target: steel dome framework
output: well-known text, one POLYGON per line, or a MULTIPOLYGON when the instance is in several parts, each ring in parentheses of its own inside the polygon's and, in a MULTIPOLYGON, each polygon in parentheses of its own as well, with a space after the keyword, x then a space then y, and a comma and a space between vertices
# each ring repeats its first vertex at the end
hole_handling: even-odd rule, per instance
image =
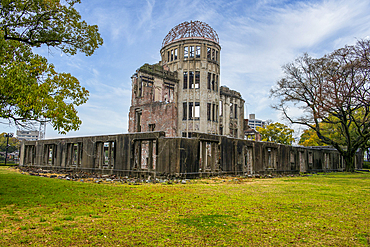
POLYGON ((214 29, 213 29, 207 24, 203 22, 199 21, 191 21, 189 22, 184 22, 178 25, 171 29, 169 33, 167 34, 162 43, 162 47, 163 47, 177 40, 192 38, 200 38, 210 40, 216 42, 217 44, 219 43, 219 39, 218 35, 214 29))

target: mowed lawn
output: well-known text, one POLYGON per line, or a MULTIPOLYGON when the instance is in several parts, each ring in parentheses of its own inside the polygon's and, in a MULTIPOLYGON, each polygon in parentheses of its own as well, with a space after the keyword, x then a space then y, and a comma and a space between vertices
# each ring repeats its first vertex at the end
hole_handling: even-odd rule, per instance
POLYGON ((24 175, 11 168, 0 167, 0 246, 156 246, 370 246, 370 173, 334 173, 300 177, 287 177, 263 179, 221 178, 192 180, 184 184, 143 184, 139 185, 86 183, 24 175))

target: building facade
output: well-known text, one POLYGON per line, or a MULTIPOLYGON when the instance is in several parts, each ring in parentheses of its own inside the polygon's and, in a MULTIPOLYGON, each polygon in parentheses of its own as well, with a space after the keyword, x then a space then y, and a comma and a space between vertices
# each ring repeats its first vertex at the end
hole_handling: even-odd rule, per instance
POLYGON ((21 130, 17 130, 16 135, 17 135, 17 139, 21 141, 24 140, 30 141, 34 141, 39 140, 39 136, 40 132, 38 131, 21 130))
POLYGON ((248 124, 252 129, 256 129, 256 127, 264 127, 266 125, 266 121, 265 120, 257 119, 255 118, 255 114, 249 114, 248 124))
POLYGON ((217 34, 208 24, 198 21, 182 23, 173 28, 164 39, 160 50, 161 60, 158 64, 150 65, 146 64, 137 70, 132 79, 132 98, 129 116, 129 132, 164 131, 168 137, 191 137, 192 133, 196 132, 231 136, 237 138, 244 138, 244 101, 239 93, 226 87, 220 87, 220 57, 221 48, 217 34))

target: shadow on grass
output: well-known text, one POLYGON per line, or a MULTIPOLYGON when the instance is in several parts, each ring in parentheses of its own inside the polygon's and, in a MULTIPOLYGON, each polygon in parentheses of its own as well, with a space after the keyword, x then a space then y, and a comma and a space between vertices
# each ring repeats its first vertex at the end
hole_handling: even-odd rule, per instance
POLYGON ((0 166, 6 167, 11 166, 18 166, 19 164, 12 162, 7 162, 6 166, 4 162, 0 162, 0 166))

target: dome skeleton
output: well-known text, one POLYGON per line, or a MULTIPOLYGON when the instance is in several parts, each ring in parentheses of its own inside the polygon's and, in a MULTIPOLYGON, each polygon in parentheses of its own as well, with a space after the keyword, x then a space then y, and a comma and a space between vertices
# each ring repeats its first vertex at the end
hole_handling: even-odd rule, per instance
POLYGON ((207 24, 203 22, 199 21, 191 21, 189 22, 184 22, 178 25, 171 29, 169 33, 167 34, 162 43, 162 47, 166 46, 174 41, 183 39, 192 38, 200 38, 210 40, 216 42, 218 45, 219 41, 218 34, 207 24))

